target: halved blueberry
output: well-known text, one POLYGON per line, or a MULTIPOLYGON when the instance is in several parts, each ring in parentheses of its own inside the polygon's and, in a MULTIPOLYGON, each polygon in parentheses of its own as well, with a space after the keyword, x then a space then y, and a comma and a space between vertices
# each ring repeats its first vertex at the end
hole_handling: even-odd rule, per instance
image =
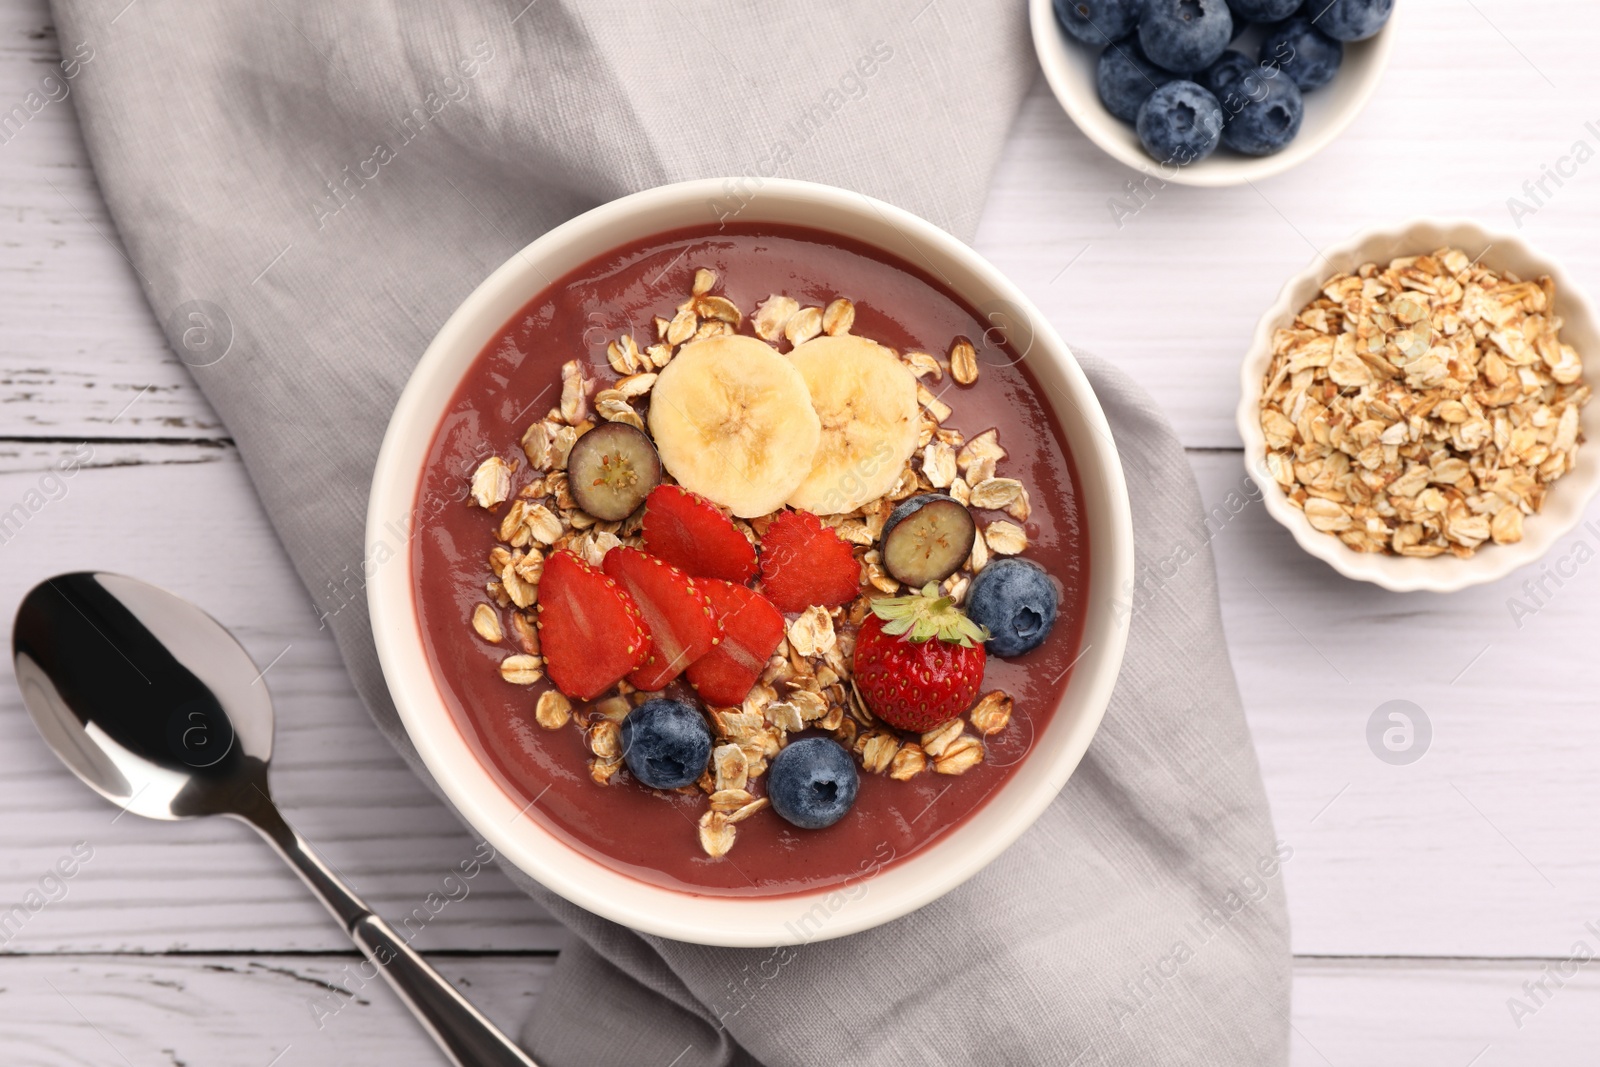
POLYGON ((589 515, 604 521, 620 521, 632 514, 661 480, 661 463, 657 452, 649 437, 637 428, 622 422, 603 422, 580 437, 570 450, 568 462, 568 486, 574 502, 589 515))
POLYGON ((925 494, 908 498, 893 509, 885 523, 881 544, 883 566, 893 578, 918 590, 928 583, 941 581, 959 569, 971 553, 976 538, 976 526, 966 506, 945 494, 925 494))

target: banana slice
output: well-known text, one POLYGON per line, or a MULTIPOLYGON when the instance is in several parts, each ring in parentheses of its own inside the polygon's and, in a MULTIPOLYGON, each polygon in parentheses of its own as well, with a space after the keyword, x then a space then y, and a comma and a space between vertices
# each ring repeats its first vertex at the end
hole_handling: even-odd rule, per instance
POLYGON ((810 474, 821 428, 806 383, 797 367, 764 342, 745 335, 720 335, 685 344, 659 375, 651 393, 649 426, 663 465, 680 484, 743 517, 762 516, 780 508, 810 474))
POLYGON ((866 338, 845 334, 815 338, 794 348, 788 355, 804 378, 821 425, 821 439, 809 474, 788 500, 789 505, 821 515, 847 512, 890 491, 917 445, 919 424, 916 379, 891 351, 866 338))

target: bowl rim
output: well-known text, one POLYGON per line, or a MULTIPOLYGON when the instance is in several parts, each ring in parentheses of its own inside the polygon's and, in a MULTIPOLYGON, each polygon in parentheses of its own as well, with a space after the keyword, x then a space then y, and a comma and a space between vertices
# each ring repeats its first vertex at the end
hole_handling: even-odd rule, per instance
POLYGON ((1076 62, 1065 32, 1058 25, 1053 14, 1053 0, 1030 0, 1029 20, 1035 52, 1056 101, 1088 139, 1113 158, 1131 168, 1176 184, 1207 188, 1226 188, 1274 177, 1310 159, 1336 140, 1367 106, 1388 67, 1397 38, 1395 28, 1405 4, 1397 2, 1388 21, 1376 35, 1347 45, 1370 45, 1369 58, 1358 73, 1360 78, 1343 109, 1332 113, 1329 121, 1312 134, 1304 129, 1284 150, 1266 157, 1224 157, 1236 165, 1225 168, 1210 166, 1218 156, 1176 168, 1164 167, 1138 147, 1110 135, 1112 124, 1127 125, 1107 111, 1095 95, 1091 110, 1074 87, 1070 66, 1076 62))
MULTIPOLYGON (((1127 641, 1126 619, 1117 615, 1115 593, 1133 580, 1132 514, 1118 454, 1103 409, 1071 351, 1022 292, 970 247, 914 214, 856 192, 790 179, 761 179, 757 193, 739 209, 755 220, 781 223, 786 210, 806 215, 806 225, 863 241, 848 225, 882 225, 924 256, 941 256, 945 267, 967 279, 953 289, 975 305, 974 293, 1006 301, 1028 316, 1034 340, 1027 354, 1046 393, 1059 386, 1070 410, 1046 395, 1071 445, 1081 490, 1101 513, 1085 513, 1091 533, 1090 585, 1081 651, 1061 704, 1047 731, 1053 754, 1030 747, 1030 761, 960 825, 910 858, 873 868, 844 887, 866 889, 841 908, 830 903, 845 891, 838 885, 781 897, 711 896, 642 882, 579 850, 523 814, 529 809, 500 785, 457 726, 427 661, 412 594, 410 555, 417 530, 410 525, 402 550, 369 570, 367 592, 374 641, 389 693, 417 752, 449 802, 507 861, 561 897, 593 913, 643 932, 688 942, 733 947, 768 947, 843 936, 899 918, 944 894, 977 873, 1034 823, 1072 775, 1106 711, 1127 641), (816 933, 794 924, 827 903, 823 925, 816 933), (750 208, 764 203, 778 218, 750 208), (982 821, 982 837, 965 832, 982 821)), ((507 259, 458 306, 425 350, 395 406, 375 466, 366 525, 366 545, 387 544, 396 517, 413 518, 426 449, 461 377, 509 317, 550 282, 539 264, 545 256, 581 255, 555 277, 611 247, 679 225, 638 220, 718 203, 740 179, 709 178, 647 189, 601 205, 550 230, 507 259), (615 236, 631 222, 633 238, 615 236)), ((882 241, 867 241, 902 259, 911 258, 882 241)))
MULTIPOLYGON (((1539 559, 1582 522, 1587 507, 1600 489, 1600 443, 1593 440, 1600 431, 1600 405, 1587 404, 1583 432, 1592 439, 1587 452, 1580 450, 1578 465, 1552 484, 1543 509, 1527 524, 1523 541, 1508 545, 1489 544, 1468 559, 1446 556, 1422 559, 1352 551, 1335 537, 1315 529, 1264 468, 1266 441, 1259 421, 1259 403, 1272 353, 1274 330, 1292 321, 1312 293, 1334 274, 1373 260, 1429 253, 1447 245, 1460 246, 1458 238, 1471 237, 1470 247, 1483 247, 1480 257, 1490 266, 1512 255, 1534 265, 1555 282, 1564 333, 1576 324, 1578 331, 1595 337, 1600 322, 1583 291, 1558 261, 1536 250, 1519 236, 1490 230, 1473 219, 1427 216, 1396 224, 1367 228, 1317 253, 1307 268, 1289 278, 1259 320, 1239 371, 1240 397, 1234 421, 1244 444, 1244 465, 1261 488, 1268 513, 1289 531, 1301 548, 1345 576, 1397 592, 1423 591, 1448 593, 1500 579, 1539 559), (1383 244, 1395 250, 1383 255, 1363 251, 1383 244)), ((1586 366, 1585 381, 1593 381, 1586 366)))

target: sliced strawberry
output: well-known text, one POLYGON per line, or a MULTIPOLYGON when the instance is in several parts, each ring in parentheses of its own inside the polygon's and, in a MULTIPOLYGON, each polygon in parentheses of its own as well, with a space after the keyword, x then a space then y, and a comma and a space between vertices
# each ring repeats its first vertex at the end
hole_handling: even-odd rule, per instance
POLYGON ((766 598, 742 585, 713 579, 702 579, 696 583, 708 596, 723 633, 719 645, 687 667, 686 678, 701 698, 711 705, 726 707, 741 704, 757 680, 783 636, 785 627, 783 616, 766 598))
POLYGON ((651 640, 650 656, 627 677, 630 683, 645 691, 658 691, 717 644, 721 632, 708 597, 689 576, 659 558, 634 548, 618 547, 608 551, 602 563, 605 573, 616 580, 637 603, 651 640))
POLYGON ((647 659, 651 641, 635 601, 615 580, 596 570, 570 551, 563 550, 552 553, 546 562, 539 587, 538 612, 540 644, 550 679, 564 694, 577 699, 589 700, 608 690, 647 659))
POLYGON ((829 607, 842 605, 854 599, 858 592, 861 569, 854 557, 851 546, 809 512, 785 510, 772 522, 762 540, 761 571, 764 592, 774 605, 784 612, 800 612, 813 605, 829 607))
POLYGON ((643 537, 646 550, 692 576, 718 579, 743 584, 756 574, 756 555, 754 547, 729 518, 703 497, 675 485, 661 485, 652 490, 646 499, 643 521, 643 537))

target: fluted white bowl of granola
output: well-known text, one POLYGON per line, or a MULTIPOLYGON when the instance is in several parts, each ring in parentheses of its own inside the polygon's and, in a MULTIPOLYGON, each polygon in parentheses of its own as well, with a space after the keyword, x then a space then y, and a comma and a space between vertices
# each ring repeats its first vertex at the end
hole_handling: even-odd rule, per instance
POLYGON ((1261 484, 1268 512, 1289 530, 1300 546, 1344 575, 1397 591, 1449 592, 1501 578, 1535 561, 1578 525, 1600 486, 1600 448, 1584 442, 1600 431, 1600 407, 1590 403, 1600 335, 1594 311, 1566 271, 1519 239, 1463 220, 1428 219, 1367 231, 1322 252, 1304 272, 1289 281, 1260 321, 1242 367, 1237 423, 1250 473, 1261 484))

